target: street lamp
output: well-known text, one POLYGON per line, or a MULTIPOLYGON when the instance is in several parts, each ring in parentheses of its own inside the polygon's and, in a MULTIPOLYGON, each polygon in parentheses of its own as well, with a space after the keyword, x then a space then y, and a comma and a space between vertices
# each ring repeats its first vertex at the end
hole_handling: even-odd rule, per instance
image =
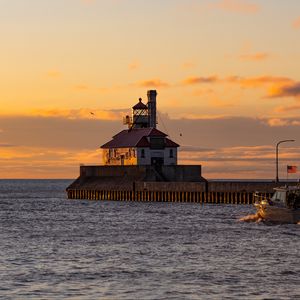
POLYGON ((288 142, 292 142, 296 141, 292 139, 290 140, 283 140, 279 141, 276 145, 276 180, 277 184, 279 182, 278 169, 278 148, 281 143, 288 142))

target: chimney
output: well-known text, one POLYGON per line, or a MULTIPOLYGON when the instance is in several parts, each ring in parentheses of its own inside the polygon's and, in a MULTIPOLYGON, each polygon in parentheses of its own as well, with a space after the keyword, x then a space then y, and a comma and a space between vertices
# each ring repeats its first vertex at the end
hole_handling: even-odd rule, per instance
POLYGON ((156 127, 157 122, 156 115, 156 98, 157 94, 156 90, 150 90, 147 92, 148 100, 148 109, 149 127, 157 128, 156 127))

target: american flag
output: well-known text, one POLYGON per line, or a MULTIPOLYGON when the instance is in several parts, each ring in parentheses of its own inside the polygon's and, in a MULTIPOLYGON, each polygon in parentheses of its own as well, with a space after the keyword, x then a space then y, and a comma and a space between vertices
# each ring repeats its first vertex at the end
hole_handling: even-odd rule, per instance
POLYGON ((287 165, 287 173, 297 173, 297 166, 291 166, 287 165))

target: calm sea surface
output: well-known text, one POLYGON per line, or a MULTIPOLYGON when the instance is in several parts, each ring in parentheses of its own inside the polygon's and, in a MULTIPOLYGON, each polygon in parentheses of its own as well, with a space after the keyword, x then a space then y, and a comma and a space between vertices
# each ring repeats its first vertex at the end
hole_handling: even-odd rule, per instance
POLYGON ((251 206, 182 204, 162 203, 147 203, 67 200, 64 190, 71 181, 65 180, 0 180, 0 299, 300 299, 300 225, 268 226, 262 223, 243 223, 236 221, 241 217, 254 212, 251 206))

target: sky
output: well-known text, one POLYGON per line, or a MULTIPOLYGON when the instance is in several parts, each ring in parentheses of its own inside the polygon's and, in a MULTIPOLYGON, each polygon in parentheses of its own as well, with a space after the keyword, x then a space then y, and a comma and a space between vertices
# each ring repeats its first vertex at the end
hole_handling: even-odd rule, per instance
MULTIPOLYGON (((200 164, 205 178, 275 179, 275 146, 278 141, 292 139, 296 141, 281 144, 279 148, 279 176, 283 179, 287 178, 286 167, 290 165, 300 166, 300 0, 294 0, 48 0, 0 0, 0 173, 0 178, 77 178, 80 164, 102 164, 102 156, 99 147, 124 128, 122 121, 123 116, 129 113, 140 97, 147 103, 147 90, 156 89, 158 93, 157 103, 159 112, 158 127, 180 145, 179 164, 200 164)), ((299 178, 299 173, 287 175, 292 179, 299 178)))

